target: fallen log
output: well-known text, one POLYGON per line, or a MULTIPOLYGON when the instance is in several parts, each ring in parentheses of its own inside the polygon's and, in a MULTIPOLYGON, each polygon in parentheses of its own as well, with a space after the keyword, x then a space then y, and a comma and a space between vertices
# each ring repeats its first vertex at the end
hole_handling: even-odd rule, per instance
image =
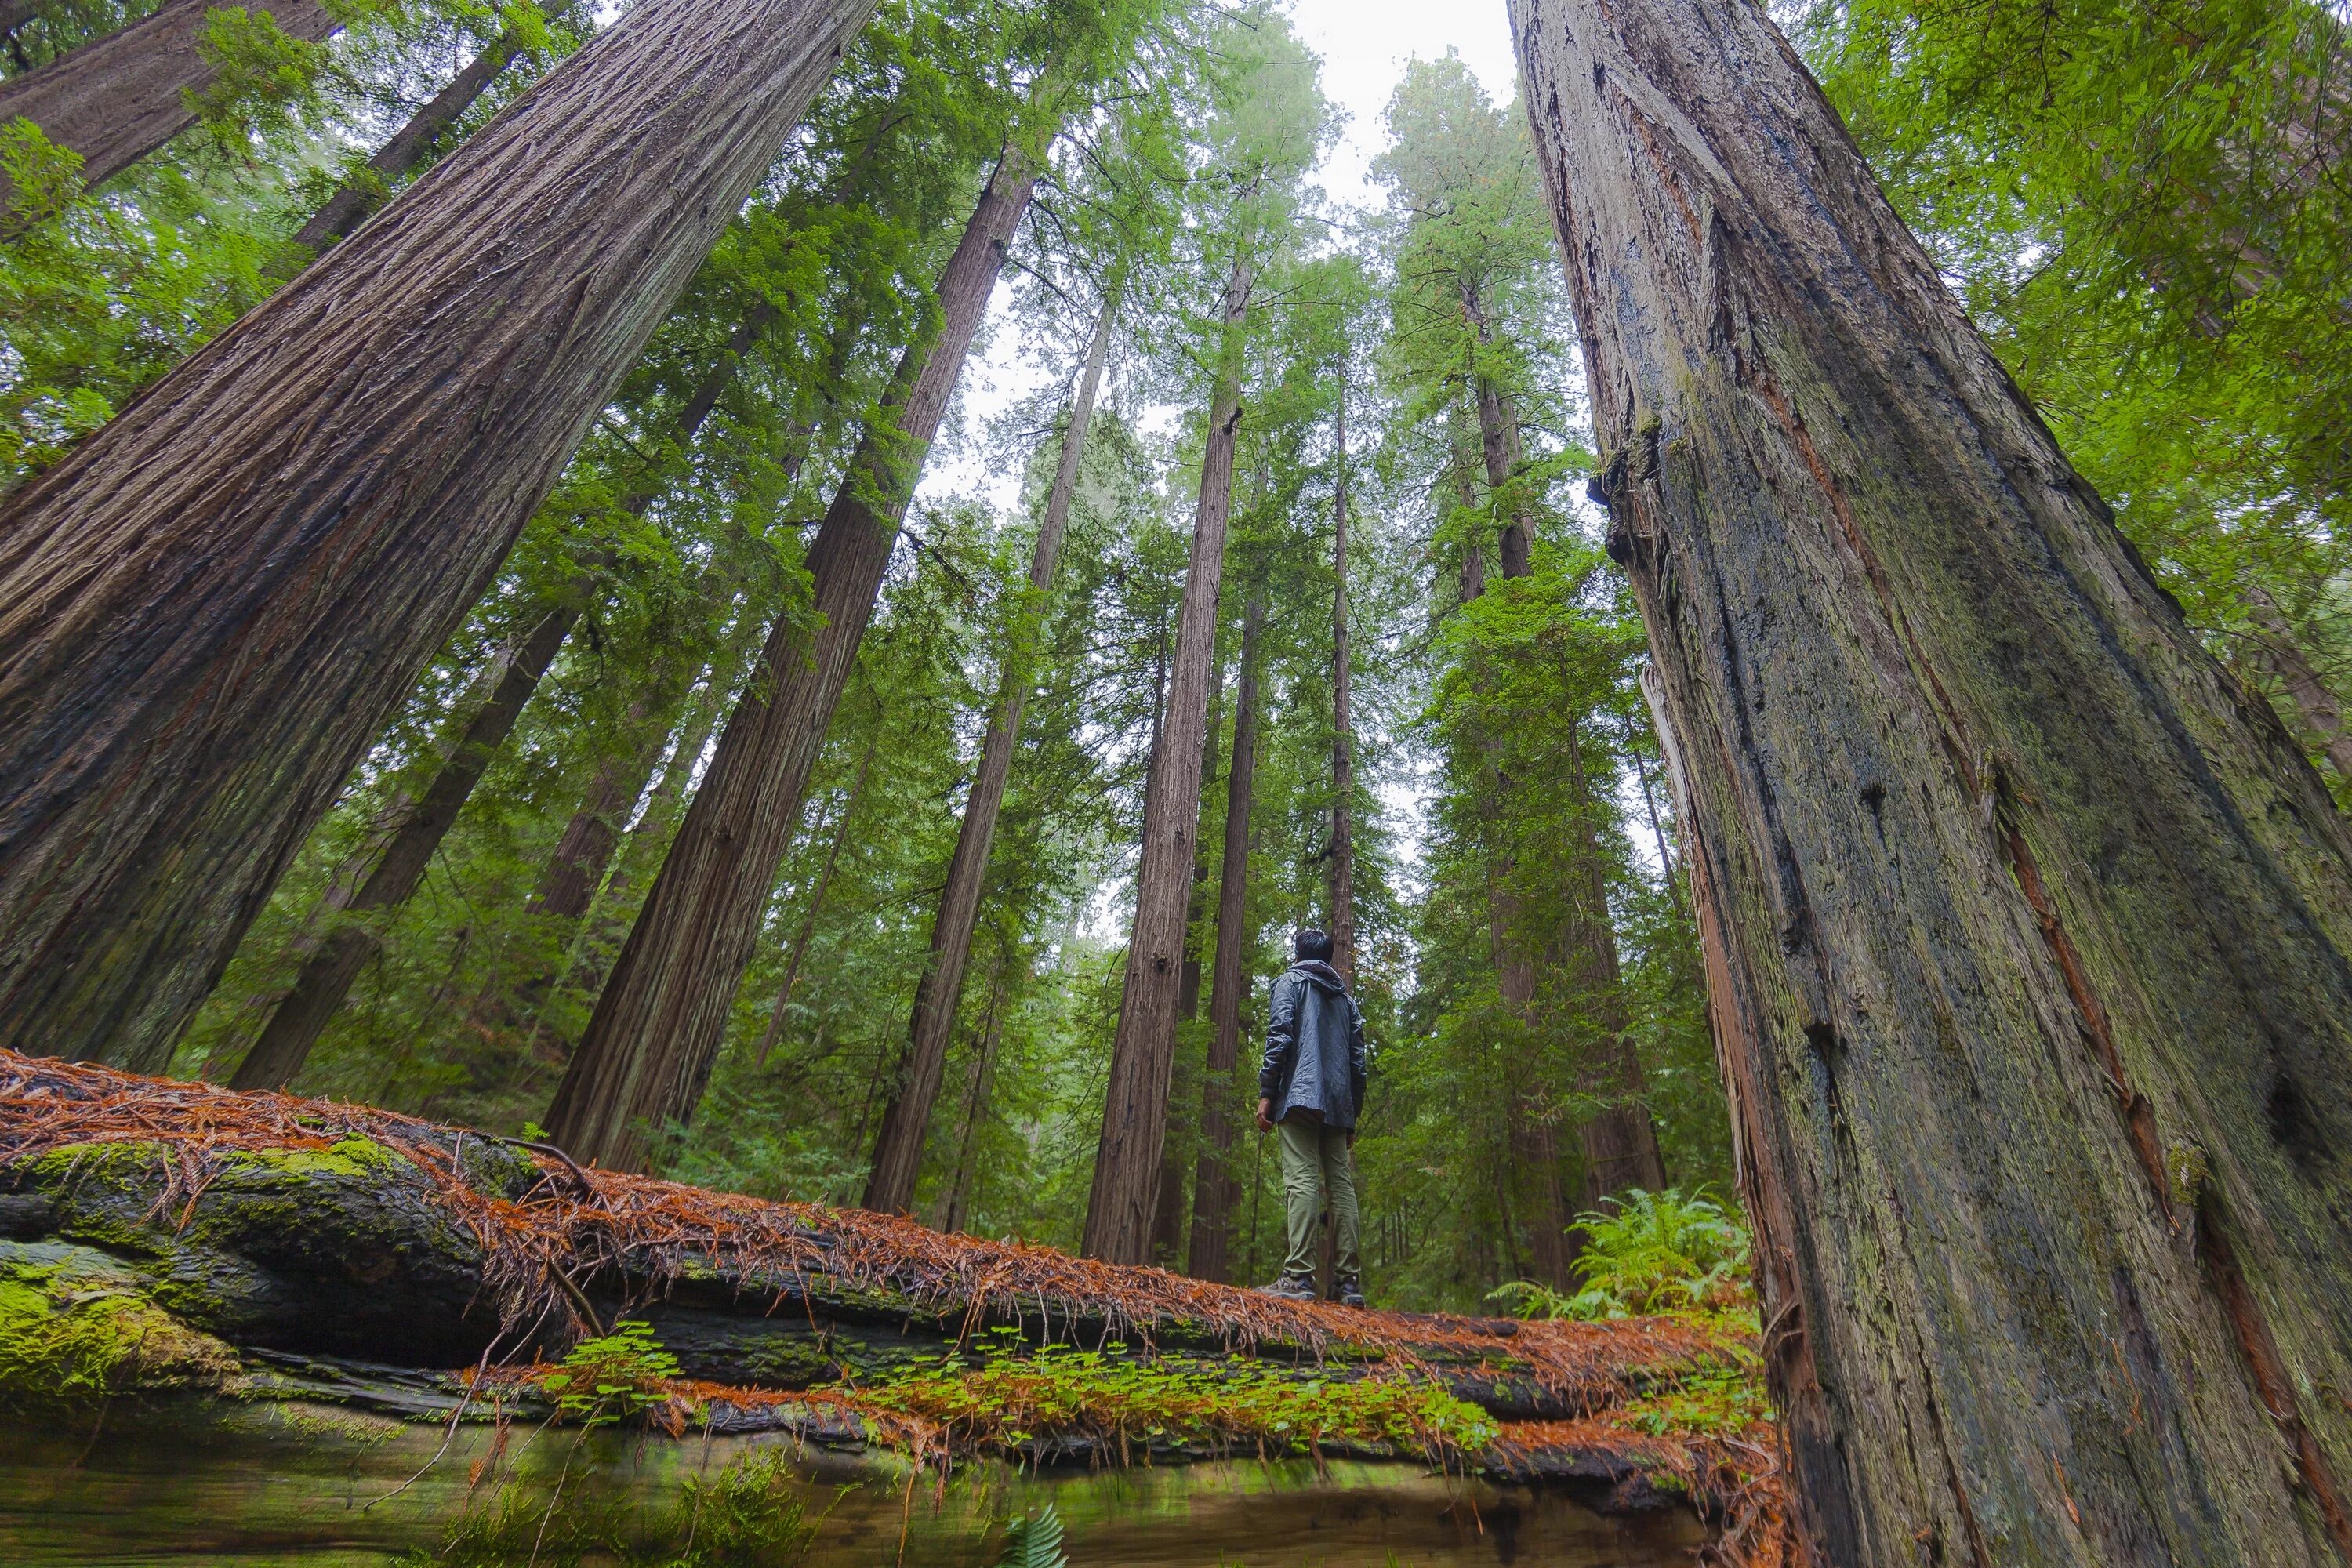
POLYGON ((354 1404, 406 1420, 583 1415, 566 1382, 582 1358, 637 1356, 650 1370, 593 1373, 631 1389, 629 1413, 683 1432, 787 1431, 824 1446, 889 1445, 937 1461, 983 1452, 1035 1465, 1115 1464, 1296 1452, 1410 1458, 1509 1483, 1564 1485, 1607 1509, 1758 1507, 1743 1491, 1773 1468, 1767 1441, 1751 1462, 1717 1433, 1654 1430, 1673 1390, 1753 1367, 1752 1328, 1696 1318, 1543 1323, 1375 1311, 1279 1298, 1022 1245, 939 1234, 900 1218, 732 1195, 575 1165, 558 1152, 362 1107, 157 1079, 0 1053, 0 1400, 178 1387, 354 1404))

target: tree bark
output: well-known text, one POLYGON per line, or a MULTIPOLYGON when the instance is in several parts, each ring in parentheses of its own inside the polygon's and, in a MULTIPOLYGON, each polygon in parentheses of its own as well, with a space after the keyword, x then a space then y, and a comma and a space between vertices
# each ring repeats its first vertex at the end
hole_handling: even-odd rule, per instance
MULTIPOLYGON (((1532 498, 1516 482, 1524 458, 1523 440, 1515 410, 1491 374, 1477 368, 1472 377, 1481 431, 1483 459, 1491 491, 1503 509, 1499 557, 1504 577, 1529 575, 1536 520, 1532 498)), ((1472 324, 1480 351, 1493 352, 1494 333, 1475 283, 1465 278, 1460 288, 1465 319, 1472 324)))
POLYGON ((1038 635, 1074 500, 1080 460, 1108 354, 1114 304, 1104 299, 1065 431, 1056 471, 1033 551, 1026 593, 1016 605, 1001 664, 996 699, 933 925, 929 963, 918 983, 906 1055, 897 1087, 886 1102, 863 1206, 881 1212, 903 1212, 911 1204, 924 1145, 958 1012, 993 836, 1009 778, 1024 704, 1034 679, 1038 635))
POLYGON ((1246 258, 1235 261, 1222 299, 1223 342, 1208 424, 1193 532, 1164 719, 1155 741, 1147 784, 1136 899, 1098 1151, 1083 1237, 1084 1255, 1113 1262, 1147 1262, 1160 1179, 1189 887, 1198 826, 1202 762, 1236 441, 1241 416, 1241 333, 1254 279, 1246 258))
POLYGON ((2346 729, 2340 703, 2305 655, 2301 641, 2268 592, 2259 584, 2249 585, 2245 595, 2253 618, 2263 632, 2259 655, 2285 688, 2304 727, 2315 738, 2340 779, 2352 784, 2352 732, 2346 729))
POLYGON ((476 713, 459 743, 392 837, 337 925, 312 953, 229 1081, 237 1089, 278 1089, 289 1083, 346 996, 350 984, 380 945, 381 932, 354 918, 399 907, 415 892, 440 844, 502 745, 583 610, 589 585, 576 583, 568 600, 545 613, 524 640, 490 698, 476 713))
POLYGON ((1684 822, 1758 1242, 1769 1372, 1789 1428, 1794 1492, 1821 1561, 2319 1565, 2352 1551, 2344 1480, 2351 1451, 2352 1264, 2341 1230, 2352 1196, 2352 839, 2318 776, 2279 723, 2207 655, 1942 285, 1783 38, 1747 0, 1512 0, 1522 78, 1582 337, 1612 542, 1639 596, 1691 800, 1684 822))
POLYGON ((549 1127, 577 1156, 625 1169, 643 1162, 642 1129, 689 1117, 713 1066, 803 794, 879 593, 908 500, 1039 172, 1027 154, 1007 148, 936 289, 943 318, 937 338, 906 352, 887 412, 896 427, 868 430, 806 558, 821 625, 810 635, 798 616, 781 618, 603 994, 550 1111, 549 1127))
MULTIPOLYGON (((368 176, 344 182, 311 216, 294 237, 296 242, 315 254, 347 236, 384 201, 383 188, 413 169, 522 50, 522 40, 515 29, 508 26, 485 47, 367 161, 368 176)), ((572 0, 553 0, 544 12, 544 20, 551 24, 569 9, 572 0)))
POLYGON ((1229 768, 1211 1001, 1212 1036, 1202 1089, 1202 1148, 1195 1167, 1193 1213, 1186 1272, 1199 1279, 1223 1282, 1229 1274, 1232 1210, 1237 1189, 1229 1168, 1235 1132, 1232 1116, 1242 1037, 1242 1005, 1250 989, 1247 952, 1247 889, 1259 701, 1258 651, 1267 608, 1263 588, 1254 591, 1245 604, 1233 752, 1229 768))
POLYGON ((354 237, 195 354, 0 510, 0 1042, 141 1066, 161 1064, 285 865, 429 656, 477 597, 593 416, 761 174, 870 8, 866 0, 659 0, 632 12, 499 116, 354 237))
POLYGON ((975 1065, 966 1107, 954 1177, 942 1209, 939 1229, 950 1233, 961 1231, 967 1219, 972 1192, 977 1181, 978 1140, 990 1100, 996 1061, 1002 1039, 1005 1000, 1004 961, 1001 953, 991 985, 979 1061, 975 1065))
POLYGON ((1355 946, 1353 838, 1354 737, 1352 728, 1351 673, 1349 644, 1348 561, 1349 488, 1346 411, 1348 365, 1343 359, 1335 422, 1333 663, 1333 804, 1329 900, 1334 966, 1351 988, 1355 979, 1355 946))
POLYGON ((828 850, 809 893, 807 909, 788 956, 785 973, 756 1049, 755 1064, 764 1066, 782 1034, 786 1014, 841 855, 847 842, 852 818, 866 785, 881 731, 878 720, 874 733, 870 735, 839 815, 832 826, 828 850))
MULTIPOLYGON (((54 143, 80 156, 80 178, 92 188, 158 150, 200 119, 191 101, 212 85, 218 73, 200 51, 202 31, 216 0, 170 0, 144 18, 78 47, 37 70, 0 82, 0 124, 28 119, 54 143)), ((287 37, 314 43, 325 39, 341 25, 313 0, 253 0, 247 10, 267 14, 287 37)), ((13 185, 0 175, 0 206, 13 196, 13 185)))

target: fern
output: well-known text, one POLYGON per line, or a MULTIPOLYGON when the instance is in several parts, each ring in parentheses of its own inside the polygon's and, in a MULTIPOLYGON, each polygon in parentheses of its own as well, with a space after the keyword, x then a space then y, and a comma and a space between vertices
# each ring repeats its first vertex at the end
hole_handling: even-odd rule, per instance
POLYGON ((1068 1568, 1068 1561, 1062 1549, 1064 1528, 1054 1507, 1049 1502, 1038 1514, 1012 1521, 1007 1530, 1004 1552, 999 1561, 999 1568, 1068 1568))

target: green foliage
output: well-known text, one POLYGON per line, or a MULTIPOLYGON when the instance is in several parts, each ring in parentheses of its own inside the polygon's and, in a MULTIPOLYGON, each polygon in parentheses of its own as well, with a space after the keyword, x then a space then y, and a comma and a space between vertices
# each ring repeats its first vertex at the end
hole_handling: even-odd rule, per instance
POLYGON ((1096 1352, 1054 1344, 1029 1350, 1013 1331, 988 1335, 973 1358, 953 1353, 859 1389, 861 1403, 939 1423, 956 1439, 996 1447, 1014 1456, 1052 1442, 1079 1439, 1108 1444, 1121 1451, 1159 1443, 1283 1452, 1341 1444, 1442 1456, 1479 1450, 1496 1430, 1486 1415, 1428 1383, 1350 1377, 1319 1368, 1287 1368, 1245 1362, 1195 1363, 1178 1357, 1132 1357, 1118 1344, 1096 1352))
POLYGON ((1760 1359, 1740 1347, 1733 1363, 1683 1376, 1669 1387, 1625 1403, 1617 1418, 1632 1428, 1656 1436, 1728 1438, 1747 1435, 1773 1422, 1773 1409, 1762 1381, 1760 1359))
POLYGON ((618 1422, 667 1403, 667 1383, 678 1375, 678 1362, 655 1340, 650 1325, 641 1321, 625 1320, 615 1322, 610 1334, 584 1339, 572 1348, 558 1369, 542 1377, 540 1386, 555 1397, 560 1413, 591 1426, 618 1422))
POLYGON ((1576 1262, 1583 1288, 1571 1297, 1528 1281, 1516 1281, 1489 1293, 1522 1317, 1595 1321, 1667 1312, 1723 1310, 1751 1299, 1747 1279, 1753 1237, 1740 1217, 1700 1191, 1686 1195, 1675 1188, 1654 1194, 1634 1189, 1612 1201, 1612 1212, 1589 1212, 1578 1217, 1587 1246, 1576 1262))
POLYGON ((713 1477, 689 1476, 668 1509, 644 1518, 611 1493, 586 1485, 551 1500, 520 1484, 505 1487, 451 1522, 437 1552, 411 1552, 403 1568, 576 1568, 583 1563, 613 1564, 616 1568, 788 1568, 803 1560, 816 1531, 796 1490, 798 1479, 789 1454, 772 1452, 744 1456, 713 1477))
POLYGON ((1068 1558, 1062 1549, 1064 1528, 1053 1505, 1048 1503, 1035 1515, 1013 1519, 1008 1523, 1003 1551, 997 1568, 1067 1568, 1068 1558))

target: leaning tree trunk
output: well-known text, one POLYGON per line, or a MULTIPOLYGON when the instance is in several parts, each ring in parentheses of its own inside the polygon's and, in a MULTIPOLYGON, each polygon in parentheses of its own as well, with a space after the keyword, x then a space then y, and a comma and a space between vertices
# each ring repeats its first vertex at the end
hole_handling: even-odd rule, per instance
POLYGON ((1230 1166, 1235 1131, 1232 1117, 1242 1035, 1241 1006, 1249 988, 1246 947, 1248 858, 1254 803, 1259 697, 1257 655, 1267 607, 1262 588, 1252 594, 1245 604, 1232 759, 1229 767, 1211 1001, 1212 1035, 1202 1088, 1202 1145, 1194 1173, 1194 1204, 1186 1272, 1203 1280, 1223 1281, 1230 1270, 1232 1213, 1237 1189, 1230 1166))
POLYGON ((1353 814, 1354 736, 1352 727, 1347 563, 1349 509, 1346 401, 1349 367, 1343 359, 1335 423, 1333 660, 1333 804, 1328 892, 1334 968, 1351 987, 1355 977, 1353 814))
MULTIPOLYGON (((364 165, 367 174, 344 182, 317 208, 295 236, 295 241, 314 253, 348 236, 383 202, 383 190, 415 167, 525 47, 520 32, 509 25, 480 50, 474 58, 384 142, 364 165)), ((569 10, 572 0, 551 0, 542 14, 541 22, 552 23, 569 10)))
POLYGON ((584 429, 821 85, 870 0, 652 0, 572 57, 345 244, 173 372, 0 512, 0 1044, 137 1065, 160 1065, 296 848, 430 655, 478 596, 584 429))
POLYGON ((2295 631, 2265 589, 2255 584, 2247 589, 2245 596, 2252 617, 2263 635, 2259 642, 2259 658, 2283 683, 2304 727, 2312 734, 2341 779, 2352 784, 2352 731, 2347 731, 2340 702, 2311 663, 2295 631))
POLYGON ((935 340, 908 348, 898 372, 895 427, 875 427, 860 444, 806 559, 820 623, 812 634, 801 616, 781 617, 613 972, 548 1116, 554 1137, 578 1157, 633 1169, 645 1158, 644 1131, 690 1116, 714 1064, 805 786, 877 600, 913 489, 1036 180, 1039 163, 1021 150, 1006 149, 936 290, 943 317, 935 340))
MULTIPOLYGON (((585 574, 569 584, 560 602, 538 623, 456 752, 444 763, 416 810, 408 816, 351 908, 359 912, 388 910, 404 903, 422 882, 423 874, 585 608, 594 584, 585 574)), ((236 1089, 282 1089, 299 1071, 367 961, 377 950, 381 932, 368 925, 347 923, 339 928, 308 961, 230 1082, 236 1089)), ((719 363, 706 375, 676 420, 675 439, 681 445, 691 442, 759 334, 777 312, 763 300, 736 329, 719 363)), ((621 510, 641 516, 657 493, 643 484, 624 498, 621 510)), ((614 839, 609 829, 602 846, 608 855, 614 839)), ((594 849, 593 840, 578 847, 583 854, 594 849)))
POLYGON ((884 1212, 905 1212, 912 1201, 926 1137, 957 1016, 993 835, 1009 778, 1024 704, 1034 681, 1038 637, 1062 541, 1074 502, 1080 458, 1106 363, 1114 308, 1108 296, 1100 308, 1084 369, 1068 416, 1055 475, 1033 552, 1026 593, 1015 607, 1000 669, 997 696, 934 922, 929 963, 917 984, 908 1049, 898 1082, 885 1105, 863 1207, 884 1212))
POLYGON ((1188 895, 1198 824, 1201 773, 1236 439, 1241 418, 1241 328, 1249 301, 1254 268, 1245 258, 1235 261, 1223 297, 1221 356, 1208 422, 1196 516, 1163 721, 1153 747, 1147 784, 1136 898, 1098 1150, 1083 1236, 1084 1255, 1113 1262, 1148 1262, 1162 1163, 1188 895))
MULTIPOLYGON (((0 83, 0 125, 23 118, 38 127, 51 142, 80 157, 79 178, 94 187, 153 153, 200 119, 195 100, 217 79, 215 66, 200 49, 203 31, 216 0, 167 0, 162 8, 137 22, 84 44, 37 69, 0 83)), ((341 24, 313 0, 257 0, 247 9, 268 15, 281 34, 313 44, 334 33, 341 24)), ((13 184, 0 174, 0 207, 14 195, 13 184)))
POLYGON ((352 982, 381 944, 381 931, 367 920, 402 906, 420 885, 436 852, 498 752, 584 607, 589 584, 581 583, 532 626, 490 698, 476 713, 459 743, 397 828, 336 926, 312 952, 229 1081, 237 1089, 281 1089, 293 1079, 344 999, 352 982))
POLYGON ((1953 300, 1786 42, 1748 0, 1512 0, 1523 81, 1582 335, 1613 545, 1640 596, 1687 796, 1685 864, 1699 898, 1764 1296, 1768 1366, 1789 1426, 1795 1492, 1819 1555, 1828 1563, 2321 1564, 2352 1551, 2345 1488, 2352 1436, 2352 1258, 2342 1231, 2352 1193, 2352 833, 2283 726, 2207 655, 1953 300))

